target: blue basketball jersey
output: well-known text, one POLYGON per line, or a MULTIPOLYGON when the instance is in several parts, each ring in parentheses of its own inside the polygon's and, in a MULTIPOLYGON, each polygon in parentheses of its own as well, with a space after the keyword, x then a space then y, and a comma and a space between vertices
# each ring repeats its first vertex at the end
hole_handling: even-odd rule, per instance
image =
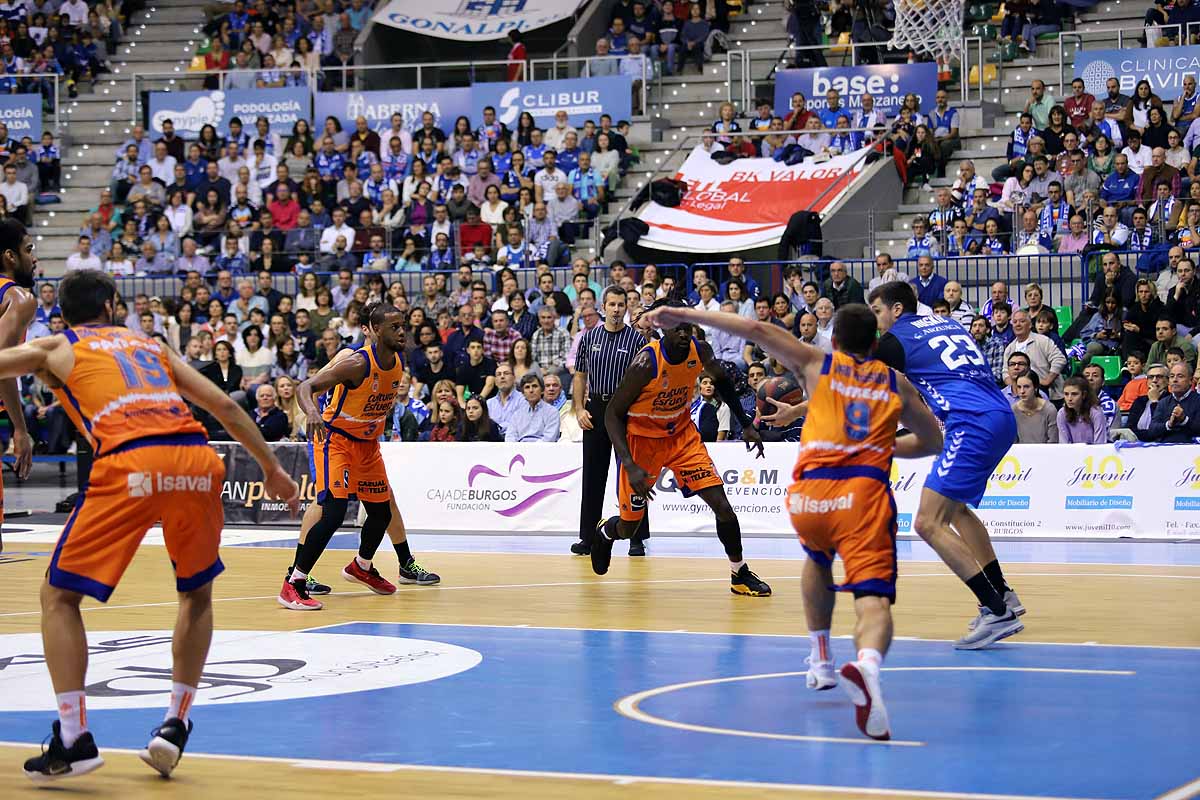
POLYGON ((906 314, 896 321, 890 331, 903 348, 904 360, 902 371, 922 394, 937 417, 945 422, 950 417, 999 411, 1011 414, 1011 406, 995 383, 991 369, 973 339, 960 323, 951 318, 906 314))

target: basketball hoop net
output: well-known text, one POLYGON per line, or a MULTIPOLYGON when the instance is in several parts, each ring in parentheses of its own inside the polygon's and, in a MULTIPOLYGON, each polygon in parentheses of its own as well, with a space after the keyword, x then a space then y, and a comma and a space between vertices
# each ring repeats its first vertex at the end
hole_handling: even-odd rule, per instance
POLYGON ((963 37, 963 0, 895 0, 894 5, 896 15, 894 31, 889 47, 895 50, 910 50, 916 53, 931 56, 941 62, 953 57, 960 57, 963 37))

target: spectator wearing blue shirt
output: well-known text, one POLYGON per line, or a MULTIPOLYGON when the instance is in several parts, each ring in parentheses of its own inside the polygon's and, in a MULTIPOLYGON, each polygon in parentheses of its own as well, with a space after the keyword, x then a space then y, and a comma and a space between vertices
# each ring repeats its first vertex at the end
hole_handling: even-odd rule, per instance
POLYGON ((988 220, 992 220, 999 224, 1000 218, 1000 211, 987 203, 990 195, 990 190, 986 188, 979 188, 973 192, 970 206, 965 211, 965 219, 971 232, 977 236, 985 234, 988 220))
POLYGON ((556 165, 564 172, 570 174, 579 164, 580 156, 582 152, 578 145, 578 137, 576 132, 572 130, 564 134, 562 147, 556 153, 556 165))
POLYGON ((462 304, 457 311, 457 325, 447 338, 444 349, 446 356, 447 363, 455 369, 467 358, 466 353, 467 344, 472 341, 479 341, 482 345, 484 337, 482 330, 475 323, 474 307, 468 304, 462 304))
POLYGON ((322 148, 314 157, 313 162, 327 191, 336 187, 337 182, 343 178, 346 160, 344 155, 336 151, 333 139, 327 136, 322 139, 322 148))
POLYGON ((1032 209, 1026 209, 1022 215, 1022 229, 1013 233, 1012 250, 1015 253, 1026 247, 1034 246, 1044 248, 1047 253, 1053 250, 1053 234, 1044 231, 1039 227, 1038 216, 1032 209))
POLYGON ((917 276, 910 281, 917 293, 919 302, 932 307, 935 301, 944 299, 944 292, 947 282, 946 278, 936 273, 933 258, 928 255, 918 257, 917 266, 917 276))
POLYGON ((1118 211, 1118 216, 1121 222, 1127 225, 1132 221, 1133 210, 1138 204, 1137 192, 1140 176, 1130 169, 1128 158, 1123 152, 1114 157, 1114 170, 1104 181, 1101 187, 1100 198, 1106 206, 1114 206, 1118 211))
MULTIPOLYGON (((727 265, 728 273, 728 279, 719 286, 719 297, 728 297, 727 291, 730 280, 738 279, 745 285, 747 298, 757 300, 760 295, 760 288, 756 281, 746 273, 744 260, 739 257, 731 257, 727 265)), ((698 278, 695 285, 699 285, 700 281, 698 278)))
POLYGON ((945 177, 947 163, 951 155, 960 148, 959 127, 959 116, 958 111, 948 106, 948 93, 943 89, 939 89, 935 96, 935 108, 929 113, 929 125, 939 152, 938 163, 938 177, 945 177))
POLYGON ((560 432, 560 419, 558 410, 544 401, 544 383, 540 375, 531 372, 522 377, 520 386, 524 401, 514 409, 505 432, 505 442, 557 442, 560 432))
POLYGON ((189 192, 197 192, 201 184, 205 181, 208 161, 201 157, 201 150, 198 144, 191 144, 188 149, 188 155, 182 162, 185 172, 185 185, 189 192))
POLYGON ((429 253, 425 269, 432 271, 453 271, 457 265, 455 255, 449 244, 449 238, 446 233, 437 233, 435 239, 435 246, 429 253))
POLYGON ((594 218, 598 215, 601 205, 605 200, 605 186, 603 180, 598 173, 590 164, 590 155, 585 152, 579 155, 578 166, 569 172, 568 181, 572 186, 573 193, 582 206, 585 213, 589 219, 594 218))
POLYGON ((826 93, 827 108, 818 112, 823 128, 833 131, 837 126, 837 121, 839 117, 846 116, 849 120, 850 113, 848 109, 842 107, 838 90, 830 88, 826 93))
POLYGON ((916 258, 923 255, 936 257, 940 255, 940 246, 938 240, 928 232, 928 223, 924 217, 917 217, 912 220, 911 227, 913 236, 909 238, 906 244, 907 258, 916 258))
POLYGON ((372 10, 364 5, 363 0, 352 0, 350 6, 345 12, 348 16, 352 28, 357 31, 361 31, 365 26, 370 18, 372 10))
POLYGON ((1048 187, 1048 194, 1047 199, 1038 216, 1038 229, 1042 235, 1051 239, 1069 232, 1069 221, 1075 211, 1063 196, 1063 188, 1059 181, 1051 181, 1048 187))
POLYGON ((628 43, 630 37, 626 29, 624 19, 617 17, 613 19, 608 37, 610 54, 616 56, 624 56, 629 52, 628 43))

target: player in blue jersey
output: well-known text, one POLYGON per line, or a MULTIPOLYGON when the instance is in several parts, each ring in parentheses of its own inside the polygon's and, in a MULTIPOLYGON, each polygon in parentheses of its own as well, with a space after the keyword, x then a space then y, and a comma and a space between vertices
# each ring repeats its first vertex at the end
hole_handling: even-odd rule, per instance
POLYGON ((1006 582, 985 527, 971 508, 978 506, 990 478, 1016 437, 1016 422, 1011 406, 995 384, 991 370, 969 333, 953 318, 917 315, 917 295, 909 283, 894 281, 876 287, 868 297, 881 333, 875 357, 907 376, 945 427, 943 451, 935 460, 924 486, 914 528, 976 596, 980 608, 966 635, 954 645, 959 649, 979 649, 1024 630, 1018 617, 1026 611, 1006 582))

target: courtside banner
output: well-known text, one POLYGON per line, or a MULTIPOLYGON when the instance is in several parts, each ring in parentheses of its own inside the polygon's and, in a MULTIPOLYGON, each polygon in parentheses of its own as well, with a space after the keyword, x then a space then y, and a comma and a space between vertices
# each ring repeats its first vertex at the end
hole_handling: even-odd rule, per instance
POLYGON ((425 112, 433 114, 435 126, 451 131, 457 116, 479 117, 479 110, 472 104, 472 88, 460 88, 409 90, 382 90, 355 92, 317 92, 314 97, 314 118, 322 128, 324 118, 332 116, 340 120, 346 129, 353 130, 355 119, 360 116, 366 118, 371 129, 379 132, 390 129, 392 114, 402 114, 404 128, 412 131, 422 126, 422 117, 425 112))
MULTIPOLYGON (((235 442, 212 442, 212 446, 224 462, 226 471, 222 494, 226 524, 265 524, 298 525, 299 516, 308 505, 316 500, 317 488, 312 482, 308 446, 304 443, 273 443, 271 447, 284 469, 299 484, 301 504, 299 512, 294 516, 284 503, 266 498, 262 471, 255 460, 243 446, 235 442)), ((346 518, 352 522, 356 518, 358 502, 351 501, 346 518)))
POLYGON ((852 113, 862 108, 862 95, 869 94, 874 98, 875 110, 886 111, 889 117, 897 115, 905 94, 912 93, 919 97, 921 111, 928 111, 933 108, 937 89, 937 67, 933 62, 913 64, 890 64, 871 66, 807 68, 776 70, 775 75, 775 113, 782 115, 790 109, 792 95, 797 92, 804 93, 808 110, 823 111, 828 108, 826 93, 831 89, 837 90, 840 97, 840 106, 852 113))
POLYGON ((253 131, 256 118, 263 116, 268 119, 271 131, 283 135, 290 134, 296 121, 302 118, 308 120, 312 119, 310 91, 306 87, 203 91, 149 91, 149 127, 154 137, 162 135, 162 121, 169 119, 173 122, 177 135, 188 139, 196 138, 205 124, 213 125, 220 135, 227 131, 229 122, 234 117, 238 117, 247 131, 253 131))
POLYGON ((638 216, 649 226, 649 232, 640 238, 638 245, 664 250, 699 253, 732 251, 777 244, 792 214, 803 209, 821 212, 829 208, 842 196, 862 170, 864 160, 862 150, 834 157, 822 163, 813 163, 810 158, 793 167, 767 158, 738 159, 722 166, 704 152, 696 149, 686 160, 675 177, 688 184, 688 191, 679 207, 665 207, 651 202, 638 216))
POLYGON ((1183 90, 1183 77, 1200 75, 1200 46, 1178 46, 1161 48, 1094 50, 1080 50, 1075 54, 1074 76, 1083 79, 1087 91, 1100 99, 1107 95, 1107 80, 1114 77, 1118 80, 1121 93, 1131 97, 1138 82, 1144 79, 1149 81, 1152 92, 1163 100, 1170 101, 1179 97, 1183 90))
POLYGON ((579 0, 393 0, 376 13, 372 21, 413 33, 461 41, 490 41, 505 38, 511 30, 527 31, 534 30, 571 17, 579 4, 579 0))
MULTIPOLYGON (((992 476, 978 512, 992 535, 1002 537, 1163 538, 1200 540, 1200 446, 1184 445, 1140 448, 1076 445, 1015 445, 992 476)), ((409 529, 438 531, 576 532, 581 497, 582 447, 572 444, 384 443, 382 452, 397 502, 409 529)), ((755 535, 793 535, 785 503, 798 448, 794 443, 767 443, 765 459, 757 459, 739 442, 709 444, 709 451, 744 532, 755 535)), ((684 498, 670 472, 660 474, 651 510, 653 530, 668 533, 713 534, 713 515, 699 497, 684 498)), ((899 533, 910 534, 932 459, 896 460, 891 473, 899 533)), ((610 472, 604 514, 616 512, 615 472, 610 472)))
POLYGON ((25 136, 30 136, 36 144, 40 140, 42 131, 42 96, 36 92, 26 94, 0 94, 0 121, 6 124, 10 138, 18 141, 25 136))

